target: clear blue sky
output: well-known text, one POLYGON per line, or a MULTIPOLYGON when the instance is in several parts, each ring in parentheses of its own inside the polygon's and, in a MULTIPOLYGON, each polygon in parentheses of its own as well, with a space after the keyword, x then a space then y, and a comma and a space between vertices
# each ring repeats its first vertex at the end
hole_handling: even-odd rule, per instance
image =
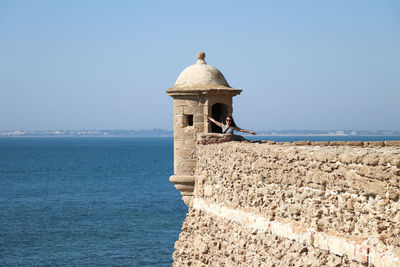
POLYGON ((165 92, 175 81, 181 71, 196 61, 195 54, 201 50, 205 51, 207 63, 220 69, 232 87, 243 89, 242 94, 234 98, 234 117, 240 127, 257 130, 308 129, 328 130, 333 129, 385 129, 400 130, 400 1, 167 1, 34 1, 0 0, 0 129, 127 129, 172 128, 173 112, 172 99, 165 92))

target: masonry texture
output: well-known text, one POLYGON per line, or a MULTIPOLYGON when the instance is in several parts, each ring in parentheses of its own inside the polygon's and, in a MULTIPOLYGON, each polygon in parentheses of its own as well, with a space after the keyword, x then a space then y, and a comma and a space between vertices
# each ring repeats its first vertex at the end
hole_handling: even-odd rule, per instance
POLYGON ((196 164, 196 139, 198 133, 206 133, 214 131, 212 126, 205 115, 210 116, 220 121, 233 112, 232 103, 232 98, 241 93, 242 90, 231 88, 222 73, 216 68, 204 62, 205 52, 199 52, 197 56, 198 60, 195 64, 188 67, 180 74, 174 86, 165 91, 174 99, 174 175, 170 176, 170 180, 181 193, 183 201, 188 205, 192 202, 195 179, 194 175, 196 164))
POLYGON ((173 255, 175 266, 325 266, 400 266, 400 149, 399 142, 304 142, 273 144, 273 142, 257 143, 235 142, 197 145, 194 196, 173 255))

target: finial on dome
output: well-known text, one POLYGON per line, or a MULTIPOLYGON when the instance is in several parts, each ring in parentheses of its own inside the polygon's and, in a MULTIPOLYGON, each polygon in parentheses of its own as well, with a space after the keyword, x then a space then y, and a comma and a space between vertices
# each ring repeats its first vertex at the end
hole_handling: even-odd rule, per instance
POLYGON ((204 60, 205 58, 205 52, 201 51, 197 53, 197 58, 200 60, 204 60))
POLYGON ((197 53, 198 62, 197 60, 196 64, 206 64, 205 59, 204 61, 205 56, 205 52, 201 51, 197 53))

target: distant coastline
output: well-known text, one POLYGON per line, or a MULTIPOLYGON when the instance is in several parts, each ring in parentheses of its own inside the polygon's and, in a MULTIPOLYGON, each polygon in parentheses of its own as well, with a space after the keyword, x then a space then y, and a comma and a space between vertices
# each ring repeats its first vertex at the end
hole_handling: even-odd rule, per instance
MULTIPOLYGON (((109 130, 105 129, 99 130, 89 130, 85 129, 81 130, 0 130, 0 137, 173 137, 173 130, 160 129, 154 128, 156 129, 144 130, 127 130, 123 129, 109 130)), ((342 136, 400 136, 400 131, 394 130, 331 130, 327 131, 315 130, 257 130, 257 136, 262 137, 296 136, 342 136)))
POLYGON ((123 130, 125 129, 109 130, 105 129, 99 130, 88 130, 85 129, 81 130, 0 130, 0 138, 3 137, 173 137, 173 131, 161 129, 141 130, 123 130))

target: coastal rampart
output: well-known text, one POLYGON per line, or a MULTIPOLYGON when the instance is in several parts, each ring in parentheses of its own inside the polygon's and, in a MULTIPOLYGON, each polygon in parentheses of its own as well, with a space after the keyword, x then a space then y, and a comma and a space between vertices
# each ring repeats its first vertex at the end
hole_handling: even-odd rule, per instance
POLYGON ((194 195, 178 241, 175 242, 174 266, 325 266, 400 266, 400 141, 376 142, 303 142, 291 143, 258 142, 234 142, 197 145, 197 166, 195 172, 195 184, 194 195))

